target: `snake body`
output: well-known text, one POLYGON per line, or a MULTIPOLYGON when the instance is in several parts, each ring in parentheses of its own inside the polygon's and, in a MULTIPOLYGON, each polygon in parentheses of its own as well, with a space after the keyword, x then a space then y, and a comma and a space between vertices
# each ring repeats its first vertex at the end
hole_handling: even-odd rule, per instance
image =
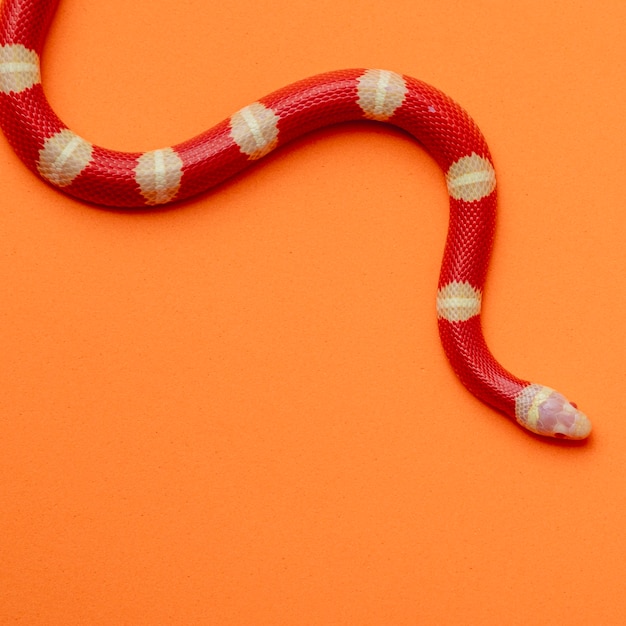
POLYGON ((589 435, 592 426, 586 416, 554 389, 517 378, 497 362, 484 341, 480 317, 483 289, 493 239, 496 204, 496 182, 493 162, 482 134, 465 111, 442 92, 418 80, 391 71, 374 69, 349 69, 322 74, 294 83, 252 103, 199 136, 174 146, 146 152, 128 153, 104 149, 75 134, 54 114, 41 86, 40 59, 47 30, 59 0, 4 0, 0 10, 0 127, 23 162, 48 183, 81 200, 106 206, 123 207, 156 206, 187 198, 210 188, 236 174, 276 148, 310 131, 343 121, 368 119, 392 124, 413 135, 444 171, 450 199, 450 222, 439 281, 437 299, 438 326, 445 353, 462 383, 478 398, 513 419, 528 430, 541 435, 581 440, 589 435))

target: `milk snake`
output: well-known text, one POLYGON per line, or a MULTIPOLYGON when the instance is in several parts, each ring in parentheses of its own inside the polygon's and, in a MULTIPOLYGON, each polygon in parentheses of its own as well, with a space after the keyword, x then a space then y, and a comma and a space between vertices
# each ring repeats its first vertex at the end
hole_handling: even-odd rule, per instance
POLYGON ((445 352, 459 379, 474 395, 536 434, 571 439, 585 439, 592 429, 586 416, 552 388, 518 379, 503 368, 491 354, 484 341, 480 317, 482 294, 493 239, 496 204, 496 184, 493 162, 483 136, 466 112, 442 92, 416 79, 387 70, 349 69, 326 73, 297 82, 256 101, 195 138, 173 146, 146 152, 126 153, 100 148, 72 132, 54 113, 41 89, 40 55, 58 0, 4 0, 0 10, 0 125, 12 147, 28 168, 52 185, 84 201, 114 207, 156 206, 187 198, 219 184, 278 147, 310 131, 347 120, 374 120, 395 125, 417 138, 445 173, 450 202, 450 221, 437 294, 438 327, 445 352))

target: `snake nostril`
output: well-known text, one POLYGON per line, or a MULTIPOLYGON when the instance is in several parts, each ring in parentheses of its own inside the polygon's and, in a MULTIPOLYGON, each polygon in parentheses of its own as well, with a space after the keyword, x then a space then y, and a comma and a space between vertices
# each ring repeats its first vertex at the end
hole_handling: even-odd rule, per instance
POLYGON ((562 433, 556 433, 553 435, 557 438, 566 438, 566 435, 562 433))

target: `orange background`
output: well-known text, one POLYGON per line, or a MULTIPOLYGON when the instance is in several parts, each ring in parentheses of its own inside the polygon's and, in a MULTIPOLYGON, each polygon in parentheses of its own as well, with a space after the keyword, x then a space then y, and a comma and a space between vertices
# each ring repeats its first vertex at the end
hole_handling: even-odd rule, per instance
POLYGON ((420 77, 444 90, 469 110, 489 140, 499 176, 501 212, 484 313, 487 340, 504 365, 519 376, 555 387, 576 401, 595 423, 591 441, 580 446, 535 439, 474 399, 452 375, 437 338, 434 298, 447 221, 447 200, 442 172, 412 139, 382 125, 356 123, 316 133, 280 151, 231 183, 172 209, 133 214, 94 209, 48 188, 23 167, 4 140, 0 141, 1 434, 0 439, 0 622, 55 625, 180 624, 240 625, 625 624, 626 612, 625 225, 626 4, 622 0, 552 1, 373 0, 366 2, 296 0, 208 2, 62 0, 46 49, 43 85, 61 118, 92 142, 118 149, 147 150, 181 142, 276 88, 315 73, 345 67, 381 67, 420 77))

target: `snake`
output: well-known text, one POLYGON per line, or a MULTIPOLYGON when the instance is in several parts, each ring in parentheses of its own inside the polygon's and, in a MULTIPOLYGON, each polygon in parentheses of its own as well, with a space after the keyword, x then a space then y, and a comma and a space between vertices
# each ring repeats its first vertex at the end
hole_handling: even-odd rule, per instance
POLYGON ((419 80, 390 70, 357 68, 326 72, 291 84, 251 103, 200 135, 175 145, 143 152, 123 152, 100 147, 75 133, 57 117, 43 91, 41 75, 41 58, 45 40, 59 0, 4 0, 0 8, 0 128, 22 162, 48 184, 86 203, 118 208, 157 207, 195 196, 234 176, 282 145, 318 129, 343 122, 361 120, 390 124, 414 137, 443 171, 449 198, 449 222, 436 299, 437 322, 443 350, 460 381, 477 398, 535 435, 572 440, 586 439, 591 431, 591 422, 575 403, 550 387, 515 377, 496 360, 485 342, 481 320, 484 286, 493 243, 497 200, 495 166, 483 135, 467 112, 443 92, 419 80))

